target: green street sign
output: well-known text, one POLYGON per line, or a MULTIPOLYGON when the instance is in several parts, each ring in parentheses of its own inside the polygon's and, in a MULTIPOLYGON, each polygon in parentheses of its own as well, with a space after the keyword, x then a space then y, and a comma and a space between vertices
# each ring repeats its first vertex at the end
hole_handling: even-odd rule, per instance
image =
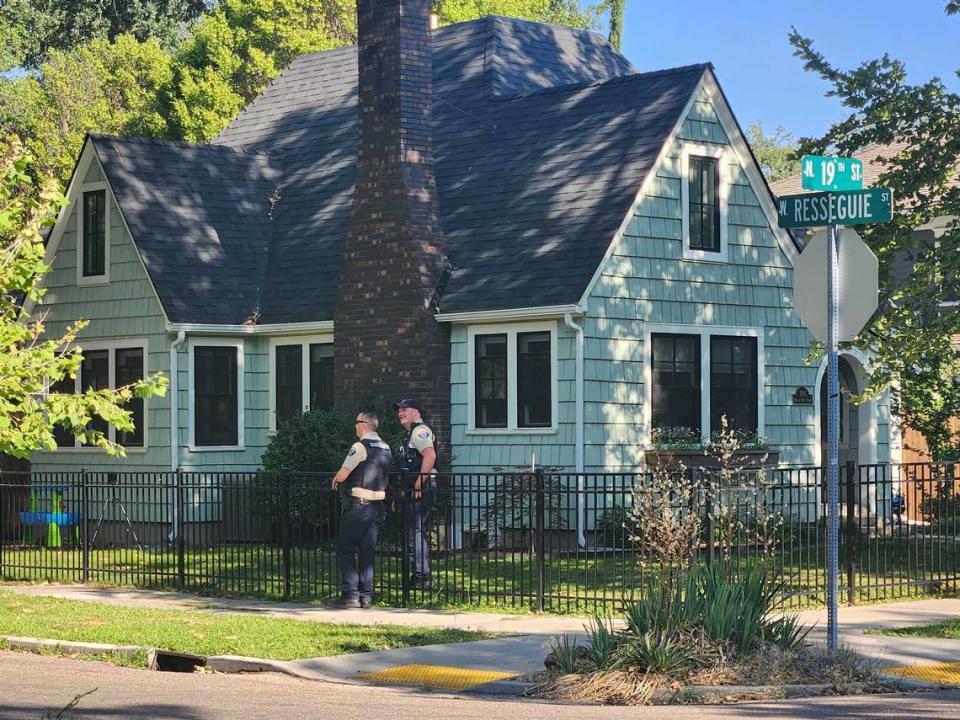
POLYGON ((840 225, 855 225, 887 222, 892 219, 893 207, 893 191, 888 188, 869 188, 871 189, 837 192, 824 192, 780 197, 777 202, 778 224, 782 228, 824 226, 832 223, 840 225))
POLYGON ((863 168, 862 161, 844 157, 804 155, 801 160, 801 172, 802 188, 810 190, 833 191, 858 190, 863 188, 863 168))

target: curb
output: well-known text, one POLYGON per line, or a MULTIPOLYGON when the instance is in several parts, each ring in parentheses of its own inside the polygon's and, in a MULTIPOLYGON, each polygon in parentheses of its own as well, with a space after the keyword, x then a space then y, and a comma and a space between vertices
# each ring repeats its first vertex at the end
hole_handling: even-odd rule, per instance
POLYGON ((458 691, 461 694, 479 695, 505 697, 518 697, 525 696, 528 691, 535 686, 535 683, 525 681, 509 680, 499 680, 458 691))
POLYGON ((276 672, 307 680, 340 684, 357 685, 371 685, 367 682, 323 674, 315 671, 306 672, 299 670, 288 662, 244 656, 221 655, 207 657, 207 668, 212 671, 227 674, 268 672, 276 672))
POLYGON ((896 687, 897 690, 908 692, 920 690, 932 690, 953 687, 957 685, 948 685, 912 678, 906 678, 877 671, 884 679, 884 681, 896 687))
POLYGON ((110 653, 134 658, 140 653, 149 653, 150 648, 127 645, 116 645, 103 643, 79 642, 50 639, 41 639, 28 637, 4 636, 3 638, 8 644, 10 649, 34 652, 49 651, 58 651, 71 654, 79 654, 98 655, 110 653))

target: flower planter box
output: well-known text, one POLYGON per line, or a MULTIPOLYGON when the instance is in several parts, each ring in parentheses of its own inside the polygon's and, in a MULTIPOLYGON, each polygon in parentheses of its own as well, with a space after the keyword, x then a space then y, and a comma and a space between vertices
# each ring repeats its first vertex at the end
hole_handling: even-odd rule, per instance
MULTIPOLYGON (((682 465, 689 469, 697 469, 716 470, 720 469, 720 463, 716 457, 707 453, 702 449, 676 450, 666 450, 652 449, 645 451, 644 458, 647 466, 652 469, 664 467, 673 468, 682 465)), ((779 451, 772 449, 746 450, 736 453, 732 461, 732 466, 739 469, 748 470, 777 467, 779 463, 779 451)))

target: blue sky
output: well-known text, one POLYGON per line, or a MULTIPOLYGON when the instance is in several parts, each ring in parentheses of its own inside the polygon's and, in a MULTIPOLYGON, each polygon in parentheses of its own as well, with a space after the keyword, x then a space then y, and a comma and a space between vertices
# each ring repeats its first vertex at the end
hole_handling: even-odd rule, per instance
POLYGON ((851 68, 864 61, 881 57, 886 52, 905 63, 910 81, 920 83, 935 75, 940 77, 954 90, 960 90, 955 72, 960 66, 960 16, 945 16, 943 0, 919 0, 909 3, 880 0, 789 1, 735 0, 731 2, 700 0, 670 0, 663 2, 627 0, 623 52, 641 71, 707 61, 713 62, 719 81, 744 129, 759 119, 768 133, 780 124, 796 136, 820 136, 845 113, 837 99, 823 97, 828 86, 813 74, 803 70, 786 39, 791 25, 815 41, 815 45, 836 67, 851 68))

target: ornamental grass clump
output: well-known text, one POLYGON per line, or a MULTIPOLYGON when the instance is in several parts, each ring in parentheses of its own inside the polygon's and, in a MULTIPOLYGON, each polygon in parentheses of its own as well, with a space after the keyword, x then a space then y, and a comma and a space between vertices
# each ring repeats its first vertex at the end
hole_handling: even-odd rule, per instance
MULTIPOLYGON (((683 574, 648 575, 642 599, 625 606, 619 626, 609 618, 596 617, 586 626, 587 646, 578 646, 571 636, 555 638, 547 664, 552 676, 537 689, 539 694, 547 697, 620 703, 647 702, 659 688, 679 688, 686 684, 733 683, 787 677, 800 678, 794 682, 817 682, 810 672, 821 664, 807 662, 804 641, 810 629, 801 625, 795 616, 775 615, 776 602, 784 587, 763 563, 755 562, 736 569, 719 565, 709 568, 688 568, 683 574), (757 658, 776 658, 767 668, 757 658), (602 699, 601 687, 609 690, 610 696, 602 699)), ((837 676, 863 676, 830 666, 830 683, 837 676)))

